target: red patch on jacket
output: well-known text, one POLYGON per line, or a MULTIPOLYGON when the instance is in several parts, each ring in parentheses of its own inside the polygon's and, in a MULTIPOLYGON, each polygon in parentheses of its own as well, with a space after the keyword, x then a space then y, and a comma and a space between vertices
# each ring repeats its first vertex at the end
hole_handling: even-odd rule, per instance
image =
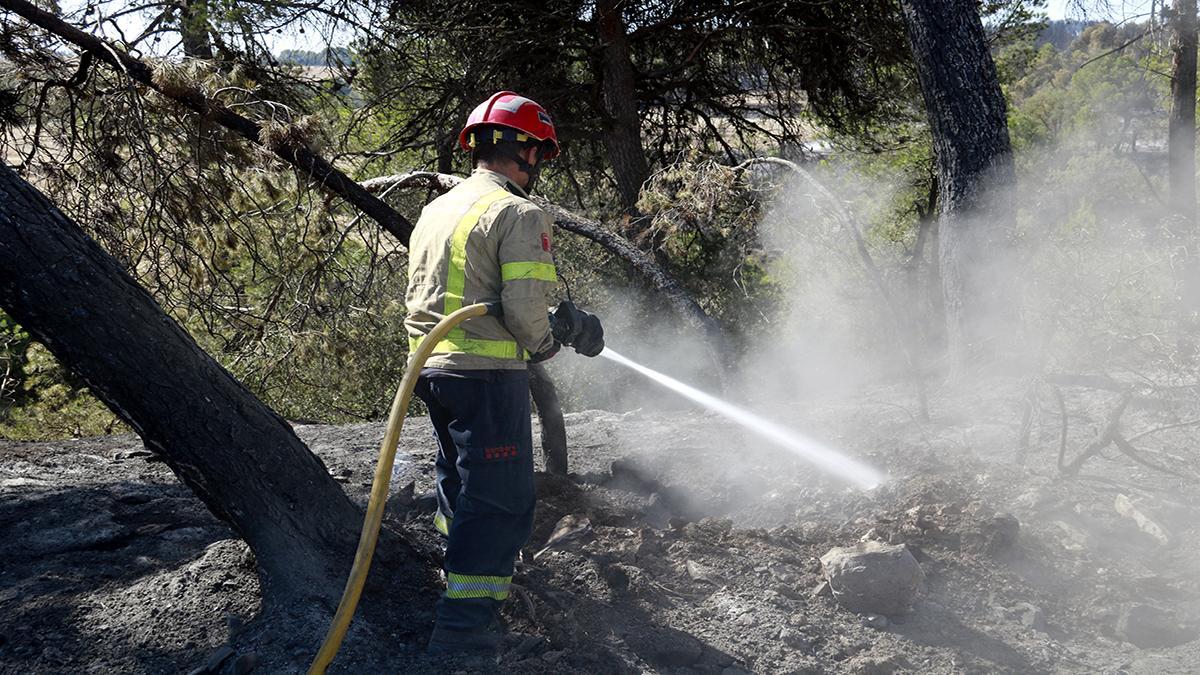
POLYGON ((551 246, 550 237, 548 233, 543 232, 541 235, 541 243, 542 247, 545 252, 550 252, 551 246))

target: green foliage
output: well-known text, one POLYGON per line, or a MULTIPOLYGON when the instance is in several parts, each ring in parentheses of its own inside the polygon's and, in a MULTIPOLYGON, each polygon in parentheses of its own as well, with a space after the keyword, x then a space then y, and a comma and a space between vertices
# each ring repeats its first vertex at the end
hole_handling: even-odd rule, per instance
POLYGON ((1121 26, 1099 23, 1085 27, 1065 48, 1030 41, 1001 50, 997 60, 1009 103, 1009 126, 1022 178, 1022 199, 1016 206, 1025 264, 1020 273, 1029 280, 1023 304, 1028 325, 1038 326, 1046 361, 1068 372, 1091 370, 1100 361, 1110 373, 1129 368, 1143 377, 1185 378, 1196 367, 1179 361, 1172 336, 1178 325, 1171 228, 1163 202, 1167 180, 1167 115, 1170 103, 1169 54, 1146 24, 1129 23, 1121 26))
POLYGON ((1015 150, 1019 151, 1051 143, 1135 152, 1138 140, 1156 144, 1158 131, 1163 128, 1169 88, 1169 81, 1157 73, 1165 71, 1164 56, 1151 49, 1152 43, 1141 36, 1148 30, 1143 24, 1128 24, 1120 30, 1102 22, 1086 28, 1067 50, 1060 51, 1048 43, 1036 49, 1032 43, 1019 44, 1002 51, 997 58, 999 71, 1010 104, 1009 127, 1015 150))
POLYGON ((702 303, 706 312, 726 326, 736 343, 738 335, 756 330, 778 301, 780 289, 768 270, 772 257, 759 240, 757 227, 762 215, 763 200, 742 182, 740 172, 711 161, 677 163, 655 174, 644 188, 638 207, 651 220, 646 234, 674 277, 682 282, 702 303))
POLYGON ((5 314, 0 313, 0 437, 15 440, 40 440, 112 433, 119 425, 117 418, 102 404, 87 392, 82 383, 63 368, 43 346, 37 343, 5 314))

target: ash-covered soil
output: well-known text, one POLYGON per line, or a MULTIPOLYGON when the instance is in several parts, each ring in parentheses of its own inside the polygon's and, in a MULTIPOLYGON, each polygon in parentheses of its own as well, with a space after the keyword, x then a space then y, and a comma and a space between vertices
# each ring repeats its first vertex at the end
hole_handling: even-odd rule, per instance
MULTIPOLYGON (((567 416, 573 479, 540 476, 537 530, 522 557, 504 617, 511 632, 498 661, 430 660, 422 653, 438 591, 369 589, 364 605, 403 599, 395 626, 356 624, 331 672, 449 672, 954 673, 966 672, 1195 673, 1200 655, 1200 503, 1194 465, 1196 427, 1184 424, 1137 439, 1142 458, 1172 471, 1152 469, 1109 447, 1084 463, 1080 477, 1064 481, 1056 470, 1062 421, 1049 398, 1030 419, 1025 465, 1018 466, 1024 384, 1000 383, 981 394, 941 393, 924 422, 903 390, 881 389, 844 400, 760 410, 891 474, 887 484, 865 493, 817 474, 802 461, 704 412, 579 412, 567 416), (925 573, 924 589, 907 616, 858 615, 841 608, 822 588, 821 555, 866 539, 906 545, 925 573)), ((255 622, 260 601, 252 554, 132 436, 49 443, 0 443, 0 672, 193 672, 295 672, 305 670, 327 625, 298 617, 328 615, 299 608, 291 619, 255 622)), ((403 435, 387 521, 436 554, 426 494, 432 487, 432 446, 428 421, 411 419, 403 435)), ((365 501, 383 425, 305 426, 296 429, 355 499, 365 501)), ((1114 396, 1104 391, 1065 388, 1068 461, 1100 433, 1114 396)), ((1121 421, 1125 437, 1195 417, 1195 394, 1135 398, 1121 421)))

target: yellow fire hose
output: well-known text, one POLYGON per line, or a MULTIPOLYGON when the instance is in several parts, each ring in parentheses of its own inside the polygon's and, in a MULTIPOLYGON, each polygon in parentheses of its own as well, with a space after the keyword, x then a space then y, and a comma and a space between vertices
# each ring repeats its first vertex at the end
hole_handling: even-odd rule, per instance
POLYGON ((500 315, 500 304, 480 303, 461 308, 442 319, 421 342, 413 354, 393 401, 377 464, 369 501, 354 561, 340 602, 324 641, 308 671, 309 675, 323 675, 338 651, 354 613, 368 573, 380 529, 400 434, 412 394, 422 367, 439 342, 463 320, 487 314, 500 315))

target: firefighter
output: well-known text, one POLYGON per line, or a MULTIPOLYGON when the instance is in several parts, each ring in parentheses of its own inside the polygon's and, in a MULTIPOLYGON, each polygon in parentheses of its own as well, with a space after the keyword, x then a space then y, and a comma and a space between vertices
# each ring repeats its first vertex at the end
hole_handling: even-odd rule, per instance
POLYGON ((433 525, 447 538, 444 565, 447 587, 438 604, 429 652, 492 652, 502 636, 495 623, 499 606, 508 595, 515 557, 531 533, 535 503, 529 389, 526 362, 543 362, 565 345, 588 357, 603 351, 603 330, 598 319, 565 301, 548 313, 549 295, 558 281, 552 256, 551 217, 527 198, 543 163, 560 152, 554 125, 542 105, 505 90, 494 95, 474 109, 459 137, 460 146, 472 154, 473 175, 424 207, 410 241, 406 325, 412 351, 439 319, 468 304, 499 301, 503 315, 470 318, 438 344, 420 375, 415 393, 427 404, 438 447, 436 470, 438 506, 433 525))

